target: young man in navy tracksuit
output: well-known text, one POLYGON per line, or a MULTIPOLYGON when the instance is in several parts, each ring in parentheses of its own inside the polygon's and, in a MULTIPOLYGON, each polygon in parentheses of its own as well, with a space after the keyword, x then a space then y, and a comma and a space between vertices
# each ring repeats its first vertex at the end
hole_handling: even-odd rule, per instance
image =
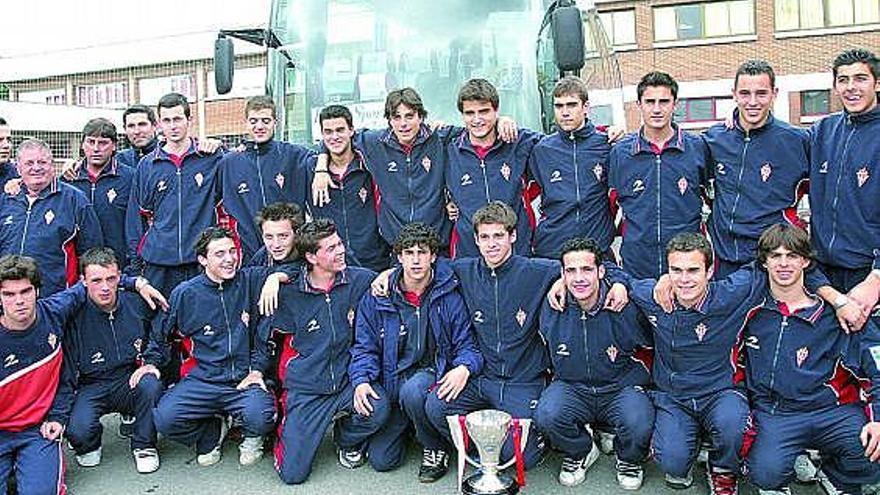
POLYGON ((273 100, 269 96, 258 95, 248 99, 244 109, 250 140, 244 142, 245 150, 231 152, 224 155, 218 165, 218 187, 222 202, 223 212, 231 230, 237 235, 242 263, 247 262, 262 245, 258 228, 254 220, 261 209, 274 202, 289 202, 304 206, 307 197, 305 167, 307 159, 313 154, 307 148, 275 139, 276 121, 276 109, 273 100))
POLYGON ((610 285, 605 279, 605 268, 602 264, 604 249, 593 240, 574 238, 565 242, 561 249, 562 277, 567 290, 565 311, 557 312, 545 301, 540 314, 540 332, 548 347, 555 378, 541 395, 534 417, 537 428, 565 455, 559 475, 560 484, 571 487, 584 481, 586 472, 599 456, 599 451, 588 428, 602 423, 611 426, 615 433, 617 481, 626 490, 636 490, 642 485, 643 473, 642 463, 647 458, 654 420, 654 410, 646 389, 650 381, 650 355, 652 343, 647 322, 632 303, 618 313, 604 307, 610 285))
POLYGON ((748 450, 747 465, 749 477, 762 494, 781 494, 795 477, 794 459, 808 448, 818 449, 823 458, 822 468, 832 485, 842 493, 860 494, 863 485, 880 481, 880 447, 880 412, 875 397, 880 390, 880 330, 870 320, 861 332, 848 334, 841 330, 830 306, 804 288, 804 272, 813 260, 808 233, 787 225, 775 225, 762 235, 758 244, 758 261, 767 268, 769 284, 758 311, 752 315, 745 329, 746 380, 753 409, 753 442, 748 450))
POLYGON ((119 262, 119 268, 124 270, 127 266, 127 250, 125 236, 126 211, 134 172, 132 168, 119 162, 116 150, 118 136, 116 126, 105 118, 96 118, 89 121, 83 128, 82 149, 84 157, 75 177, 69 180, 65 176, 63 179, 83 192, 89 199, 101 226, 105 246, 112 248, 119 262))
POLYGON ((136 168, 126 214, 126 237, 128 245, 129 273, 143 274, 164 294, 169 294, 178 284, 199 274, 200 269, 194 253, 195 243, 200 233, 216 222, 216 207, 219 199, 215 189, 216 167, 223 153, 206 154, 198 151, 196 141, 190 137, 191 112, 189 104, 184 96, 176 93, 169 93, 161 98, 158 104, 159 123, 166 139, 165 143, 143 158, 141 165, 136 168))
MULTIPOLYGON (((15 470, 19 494, 64 494, 66 490, 60 437, 68 420, 73 399, 73 374, 70 358, 64 351, 64 329, 75 313, 87 300, 87 289, 80 284, 46 298, 38 298, 41 280, 35 261, 28 257, 11 255, 0 258, 0 301, 3 311, 0 321, 0 358, 3 364, 0 368, 0 487, 5 491, 9 475, 15 470)), ((143 297, 155 299, 156 293, 144 280, 127 277, 122 280, 122 285, 130 290, 138 288, 143 297)))
MULTIPOLYGON (((238 256, 232 233, 225 228, 209 227, 196 240, 196 256, 205 273, 183 282, 172 292, 169 312, 161 314, 158 329, 151 332, 149 345, 144 356, 144 364, 131 375, 132 387, 149 374, 160 377, 159 369, 170 361, 169 340, 174 333, 183 339, 182 346, 187 355, 181 364, 181 380, 163 396, 153 413, 156 429, 164 435, 186 445, 195 445, 198 465, 213 465, 220 460, 226 425, 223 415, 230 415, 241 424, 244 440, 240 446, 239 462, 243 465, 255 464, 262 456, 262 435, 270 432, 275 420, 274 398, 267 390, 263 376, 268 364, 266 342, 256 334, 259 312, 256 304, 262 285, 268 283, 265 268, 238 269, 238 256)), ((285 282, 290 277, 282 272, 268 276, 276 282, 285 282)))
POLYGON ((608 155, 611 148, 606 133, 598 131, 588 117, 589 102, 586 84, 577 76, 566 76, 557 83, 553 91, 554 116, 558 130, 540 140, 533 150, 529 165, 531 176, 541 188, 541 214, 534 236, 534 254, 539 257, 558 259, 562 243, 567 239, 578 237, 594 239, 605 253, 610 253, 610 247, 614 237, 613 214, 610 207, 608 184, 608 155))
POLYGON ((850 49, 837 56, 833 63, 834 88, 845 109, 821 120, 811 128, 810 157, 810 190, 812 243, 817 253, 817 259, 834 286, 842 289, 869 311, 873 308, 873 318, 876 325, 880 325, 880 309, 877 305, 880 294, 880 205, 877 200, 880 195, 880 116, 876 93, 880 88, 880 62, 875 54, 864 49, 850 49))
MULTIPOLYGON (((326 217, 333 220, 346 247, 348 265, 364 267, 377 272, 388 268, 390 261, 390 246, 379 232, 377 213, 379 208, 379 191, 367 166, 366 157, 362 151, 353 147, 352 139, 355 134, 351 113, 348 108, 340 105, 331 105, 321 110, 319 117, 323 144, 329 154, 328 174, 333 186, 329 191, 330 202, 319 206, 310 201, 307 206, 314 218, 326 217)), ((316 172, 317 156, 307 166, 308 184, 324 172, 316 172)))
POLYGON ((672 122, 679 84, 670 76, 660 72, 651 72, 642 77, 637 87, 638 105, 644 123, 638 132, 627 135, 609 153, 609 186, 612 196, 623 212, 621 257, 623 268, 637 278, 657 278, 666 272, 666 244, 676 234, 686 232, 702 232, 702 217, 703 197, 708 180, 707 164, 709 159, 706 146, 700 137, 685 132, 672 122))
POLYGON ((391 415, 381 429, 369 439, 371 452, 381 452, 385 460, 384 469, 397 468, 404 460, 406 433, 409 423, 414 427, 416 436, 423 447, 423 457, 418 476, 421 482, 434 482, 443 476, 449 468, 447 446, 436 428, 429 422, 425 408, 427 395, 435 395, 440 399, 455 399, 465 386, 469 378, 478 374, 482 365, 482 358, 473 340, 472 327, 463 298, 458 291, 458 281, 448 263, 435 264, 440 246, 439 236, 429 227, 420 223, 405 225, 393 247, 401 265, 390 274, 388 296, 365 295, 359 307, 349 373, 354 392, 354 408, 361 413, 368 411, 369 398, 377 395, 373 385, 381 385, 392 405, 391 415))
MULTIPOLYGON (((452 127, 445 127, 432 131, 422 121, 428 116, 419 94, 412 87, 391 91, 386 97, 384 115, 389 124, 388 128, 379 130, 367 130, 356 133, 353 142, 356 149, 363 153, 365 166, 372 175, 376 188, 377 213, 379 232, 389 245, 393 243, 402 227, 408 223, 419 222, 425 223, 437 231, 444 245, 448 245, 452 226, 447 217, 445 191, 446 145, 456 132, 452 127)), ((318 163, 312 188, 316 194, 312 198, 315 205, 321 206, 329 200, 330 179, 327 164, 318 163)))
POLYGON ((471 220, 475 212, 481 207, 495 200, 508 204, 515 211, 518 220, 516 230, 519 241, 514 247, 516 254, 529 256, 531 252, 531 239, 535 221, 526 193, 528 161, 533 148, 542 134, 520 128, 516 141, 508 143, 499 138, 497 130, 499 96, 495 87, 486 79, 471 79, 464 84, 458 94, 458 109, 462 115, 466 131, 447 144, 448 164, 446 168, 445 185, 458 211, 450 251, 455 257, 479 257, 479 251, 474 241, 474 230, 471 220))
MULTIPOLYGON (((356 411, 352 402, 354 393, 348 373, 357 307, 375 275, 371 270, 347 266, 344 245, 331 220, 321 218, 304 225, 298 234, 297 249, 306 260, 295 283, 282 288, 280 296, 282 304, 265 328, 282 334, 283 342, 278 370, 284 388, 281 407, 284 415, 278 430, 278 440, 275 449, 275 466, 282 480, 288 484, 304 483, 310 474, 315 455, 328 427, 333 423, 340 465, 352 469, 362 466, 365 461, 365 441, 387 421, 392 408, 382 386, 375 386, 376 395, 367 399, 363 409, 356 411)), ((370 460, 376 467, 385 462, 381 452, 369 450, 370 460)))
POLYGON ((733 96, 737 106, 734 112, 732 129, 723 124, 715 124, 703 135, 711 158, 708 171, 713 181, 714 196, 709 224, 709 230, 715 251, 715 278, 723 278, 742 266, 754 260, 757 241, 762 232, 772 225, 780 222, 801 223, 797 215, 797 206, 806 190, 809 165, 809 137, 808 133, 774 117, 771 112, 777 91, 774 69, 763 60, 748 60, 738 68, 734 81, 733 96))
POLYGON ((159 458, 156 446, 156 433, 152 412, 162 393, 162 383, 151 374, 132 388, 129 382, 130 375, 138 366, 147 341, 149 319, 145 307, 137 294, 119 289, 121 268, 112 249, 106 247, 88 250, 80 260, 82 276, 88 295, 88 300, 69 322, 66 328, 64 349, 75 377, 74 383, 75 395, 67 428, 68 438, 76 453, 76 461, 83 467, 95 467, 101 462, 101 437, 103 430, 100 421, 102 415, 117 411, 133 417, 131 447, 137 471, 141 473, 151 473, 159 468, 159 458))
POLYGON ((299 256, 296 247, 297 232, 305 222, 305 216, 301 207, 293 203, 286 203, 279 202, 268 205, 259 211, 255 221, 259 227, 263 245, 245 265, 270 267, 298 262, 299 256))
POLYGON ((119 152, 116 157, 118 162, 133 169, 137 167, 142 158, 150 153, 156 148, 158 141, 156 134, 157 121, 155 113, 152 108, 141 104, 136 104, 129 107, 123 112, 122 121, 127 140, 130 147, 119 152))
POLYGON ((42 282, 42 294, 50 295, 76 283, 78 276, 77 258, 90 248, 103 245, 103 236, 97 216, 87 197, 74 187, 56 180, 50 147, 45 142, 35 139, 23 141, 18 150, 19 158, 17 166, 21 175, 21 187, 16 195, 5 197, 0 205, 0 254, 15 254, 31 256, 37 260, 42 282))

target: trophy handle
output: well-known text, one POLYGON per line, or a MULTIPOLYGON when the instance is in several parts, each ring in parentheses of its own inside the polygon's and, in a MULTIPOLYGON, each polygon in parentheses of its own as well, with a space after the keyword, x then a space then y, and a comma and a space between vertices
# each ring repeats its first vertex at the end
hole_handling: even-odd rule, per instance
MULTIPOLYGON (((523 452, 527 443, 530 431, 531 419, 519 419, 518 421, 522 431, 519 448, 520 452, 523 452)), ((499 470, 503 470, 508 468, 516 462, 516 455, 504 463, 499 465, 499 470)), ((513 441, 513 437, 511 436, 511 440, 513 441)), ((511 429, 513 426, 511 424, 511 429)))
POLYGON ((467 449, 465 445, 464 431, 465 427, 463 421, 464 415, 450 415, 446 417, 450 431, 452 440, 458 452, 457 461, 457 482, 458 492, 461 493, 463 478, 466 466, 466 462, 475 467, 480 467, 478 463, 467 455, 467 449))

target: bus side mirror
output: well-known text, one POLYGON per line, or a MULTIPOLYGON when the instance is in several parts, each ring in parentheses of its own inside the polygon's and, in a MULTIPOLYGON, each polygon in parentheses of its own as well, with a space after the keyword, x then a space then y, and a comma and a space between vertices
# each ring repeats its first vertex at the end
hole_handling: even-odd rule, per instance
POLYGON ((218 94, 226 94, 230 92, 232 88, 234 72, 234 52, 232 40, 225 37, 220 37, 215 41, 214 54, 214 63, 215 85, 218 94))
POLYGON ((585 66, 585 43, 583 23, 580 9, 575 6, 558 7, 552 14, 551 31, 553 40, 555 63, 559 70, 564 72, 579 71, 585 66))

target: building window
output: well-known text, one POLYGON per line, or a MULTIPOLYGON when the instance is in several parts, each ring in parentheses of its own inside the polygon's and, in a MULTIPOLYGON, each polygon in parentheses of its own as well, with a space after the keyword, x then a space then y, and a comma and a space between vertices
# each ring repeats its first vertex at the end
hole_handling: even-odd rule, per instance
POLYGON ((18 94, 18 101, 34 103, 38 103, 52 105, 66 105, 66 96, 65 91, 62 87, 57 89, 41 90, 36 91, 22 92, 18 94))
POLYGON ((108 108, 125 108, 129 102, 128 86, 126 82, 115 82, 109 83, 76 86, 75 93, 76 105, 89 107, 108 108))
POLYGON ((808 90, 800 92, 801 110, 801 116, 818 116, 830 114, 830 90, 808 90))
MULTIPOLYGON (((632 9, 619 11, 599 13, 599 19, 611 45, 617 47, 636 44, 635 23, 635 11, 632 9)), ((595 42, 595 37, 592 33, 590 23, 585 24, 586 48, 588 53, 596 51, 595 42)))
POLYGON ((682 98, 678 100, 674 116, 675 122, 683 123, 690 122, 711 122, 723 120, 727 117, 731 115, 732 110, 735 105, 732 98, 728 97, 697 97, 695 98, 682 98))
POLYGON ((775 26, 777 31, 789 31, 828 28, 872 24, 880 22, 880 0, 775 0, 775 26))
POLYGON ((613 125, 613 107, 610 105, 597 105, 589 107, 589 120, 596 125, 607 125, 605 126, 613 125))
POLYGON ((733 1, 713 2, 679 5, 654 8, 654 40, 659 42, 666 41, 680 41, 719 38, 733 36, 755 34, 755 29, 753 0, 735 0, 733 1))
POLYGON ((195 76, 192 74, 182 74, 172 76, 153 78, 143 78, 138 81, 139 97, 140 102, 147 105, 153 105, 157 104, 160 98, 167 93, 174 92, 182 94, 193 104, 196 100, 196 91, 195 76))

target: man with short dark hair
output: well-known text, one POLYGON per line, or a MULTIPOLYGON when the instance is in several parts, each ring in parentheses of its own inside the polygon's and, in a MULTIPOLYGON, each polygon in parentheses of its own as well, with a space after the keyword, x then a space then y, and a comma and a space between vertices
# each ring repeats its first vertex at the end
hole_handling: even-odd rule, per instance
POLYGON ((809 163, 809 138, 808 133, 776 118, 771 114, 777 91, 774 69, 764 60, 748 60, 739 67, 734 78, 733 98, 737 106, 733 115, 733 127, 729 128, 723 123, 712 126, 703 136, 711 157, 707 171, 712 179, 714 193, 709 228, 716 256, 714 277, 723 278, 754 259, 758 237, 770 226, 781 221, 786 221, 796 225, 802 224, 797 215, 797 205, 806 191, 809 163))
POLYGON ((36 259, 43 283, 42 294, 50 295, 76 283, 78 276, 77 258, 90 248, 102 246, 104 241, 100 223, 87 197, 75 187, 57 180, 51 150, 48 144, 38 139, 28 139, 19 146, 17 164, 21 177, 21 186, 17 194, 5 197, 0 206, 0 232, 0 254, 15 254, 32 256, 36 259))
POLYGON ((637 278, 657 278, 666 272, 666 243, 678 233, 702 232, 702 209, 708 178, 707 164, 709 159, 707 148, 701 137, 685 132, 672 121, 678 93, 678 83, 667 73, 651 72, 642 77, 637 87, 638 106, 644 123, 639 130, 626 136, 609 152, 608 183, 613 201, 619 205, 623 213, 621 256, 623 268, 637 278))
POLYGON ((299 484, 307 481, 317 451, 328 427, 333 423, 340 465, 351 470, 365 463, 366 439, 386 423, 392 407, 384 390, 377 384, 374 388, 377 396, 367 398, 363 409, 355 410, 353 402, 354 392, 348 373, 357 307, 375 275, 371 270, 347 266, 344 245, 332 220, 319 218, 303 226, 299 232, 296 249, 305 260, 296 284, 283 287, 279 296, 283 303, 268 325, 269 330, 283 334, 283 342, 278 369, 284 390, 281 406, 284 415, 280 426, 275 454, 275 466, 282 481, 288 484, 299 484))
POLYGON ((602 263, 604 250, 592 239, 574 238, 564 242, 561 249, 562 277, 566 287, 568 303, 563 313, 552 309, 548 301, 543 304, 540 317, 540 332, 549 350, 555 378, 542 393, 534 416, 536 425, 564 455, 558 481, 565 486, 574 486, 584 481, 587 471, 599 456, 599 449, 595 444, 589 428, 596 429, 598 425, 608 425, 613 429, 616 455, 617 480, 622 489, 635 490, 641 487, 644 474, 642 464, 647 459, 654 420, 654 409, 645 390, 650 382, 651 348, 653 344, 647 322, 639 313, 634 304, 628 304, 621 313, 605 309, 605 300, 610 289, 602 263))
POLYGON ((535 146, 529 164, 529 171, 541 190, 541 215, 534 234, 534 255, 557 260, 563 241, 575 237, 593 238, 604 252, 608 254, 614 237, 613 216, 609 201, 608 170, 608 154, 611 148, 606 134, 598 129, 588 117, 589 103, 586 82, 575 76, 566 76, 557 83, 553 91, 553 106, 557 131, 546 136, 535 146))
MULTIPOLYGON (((321 110, 318 118, 321 129, 323 146, 329 153, 329 164, 327 170, 333 183, 329 192, 330 202, 321 206, 310 201, 309 208, 313 217, 324 217, 333 219, 345 244, 349 264, 379 271, 386 269, 390 263, 390 250, 388 244, 379 232, 377 215, 379 200, 375 181, 368 170, 364 153, 354 147, 352 140, 355 134, 351 113, 347 107, 340 105, 330 105, 321 110)), ((322 172, 316 172, 317 160, 315 156, 307 168, 309 184, 322 172)))
POLYGON ((18 172, 14 163, 12 160, 13 152, 11 128, 5 118, 0 117, 0 184, 4 184, 9 180, 18 177, 18 172))
POLYGON ((485 79, 469 79, 461 88, 458 95, 458 109, 461 114, 466 132, 451 141, 447 146, 448 162, 445 185, 457 210, 450 252, 454 257, 479 257, 479 251, 474 241, 474 231, 470 220, 478 209, 494 200, 507 203, 515 212, 519 221, 516 228, 518 241, 514 246, 516 254, 531 255, 532 233, 535 220, 526 190, 528 178, 527 167, 532 150, 543 134, 524 129, 519 130, 516 140, 508 143, 501 140, 497 131, 499 96, 495 87, 485 79))
POLYGON ((393 407, 390 416, 380 431, 369 438, 368 461, 379 471, 393 469, 403 462, 407 427, 411 424, 424 450, 418 475, 421 482, 434 482, 443 476, 448 469, 449 447, 428 419, 425 407, 427 395, 435 395, 442 400, 455 400, 470 378, 478 374, 482 366, 482 358, 474 343, 471 324, 464 301, 457 288, 458 281, 448 263, 436 264, 440 243, 439 236, 429 227, 419 222, 403 226, 393 247, 400 265, 390 275, 388 296, 364 295, 359 308, 349 373, 354 392, 354 408, 362 414, 369 411, 369 398, 378 396, 373 386, 380 383, 393 407))
POLYGON ((77 464, 86 467, 96 467, 102 460, 101 436, 103 431, 100 420, 102 415, 117 412, 133 416, 131 448, 138 473, 151 473, 159 468, 156 432, 153 420, 153 411, 162 393, 162 383, 153 375, 139 381, 136 387, 130 387, 129 379, 146 347, 149 319, 141 299, 131 292, 120 289, 121 271, 113 250, 105 247, 88 250, 80 260, 82 279, 88 295, 88 302, 73 315, 66 328, 64 349, 75 376, 73 383, 75 393, 67 429, 67 436, 76 453, 77 464))
POLYGON ((126 246, 125 233, 126 208, 128 204, 134 170, 128 166, 120 163, 116 151, 118 136, 116 126, 109 120, 102 118, 90 119, 83 129, 81 147, 84 157, 76 175, 72 180, 61 178, 82 191, 89 199, 100 223, 104 239, 104 245, 112 248, 119 263, 117 267, 123 270, 127 267, 127 258, 128 250, 126 246))
POLYGON ((307 200, 307 189, 305 168, 306 162, 313 152, 304 147, 275 139, 277 121, 275 104, 269 96, 258 95, 248 99, 245 105, 245 120, 249 137, 244 143, 244 150, 227 153, 218 163, 218 189, 221 196, 223 210, 220 220, 228 222, 228 226, 237 237, 242 263, 250 259, 261 247, 259 231, 253 220, 261 209, 272 203, 285 202, 305 205, 307 200))
POLYGON ((128 246, 129 272, 142 273, 165 294, 169 294, 180 283, 197 275, 200 270, 196 258, 194 246, 199 234, 215 223, 216 214, 215 209, 220 200, 214 185, 221 153, 206 154, 196 150, 197 141, 190 136, 191 115, 189 102, 182 94, 170 93, 162 97, 157 106, 159 123, 166 141, 141 160, 150 165, 136 167, 126 217, 126 235, 128 246))
POLYGON ((156 429, 164 435, 186 445, 195 445, 198 465, 209 466, 220 461, 223 441, 227 430, 225 414, 240 422, 244 439, 240 446, 239 463, 250 466, 262 458, 263 442, 262 436, 271 430, 275 419, 274 399, 267 389, 263 377, 268 365, 267 342, 257 331, 260 313, 257 302, 262 286, 286 282, 289 277, 286 273, 273 273, 267 277, 264 267, 238 269, 238 256, 232 233, 225 228, 209 227, 198 236, 194 249, 203 273, 180 284, 172 291, 169 311, 160 315, 158 330, 151 332, 149 345, 143 359, 144 364, 132 373, 129 384, 133 387, 150 374, 161 377, 160 369, 170 361, 168 340, 175 334, 183 338, 183 348, 187 355, 181 364, 181 380, 163 396, 153 413, 156 429))
POLYGON ((761 295, 763 299, 745 327, 745 358, 746 379, 752 404, 753 426, 751 430, 754 440, 748 451, 747 465, 749 477, 763 495, 787 493, 788 485, 794 478, 794 459, 808 448, 818 449, 823 458, 822 469, 838 493, 862 493, 862 485, 880 481, 880 468, 877 463, 880 458, 880 409, 876 399, 880 389, 880 331, 870 320, 861 332, 849 334, 841 332, 832 310, 824 301, 809 292, 804 285, 804 273, 811 263, 813 255, 808 233, 799 228, 780 224, 773 226, 763 233, 758 242, 758 260, 767 270, 768 286, 761 295))
POLYGON ((264 266, 268 267, 293 263, 298 261, 300 257, 296 249, 297 232, 305 222, 305 216, 298 204, 277 202, 268 205, 261 210, 254 221, 260 229, 263 245, 254 255, 248 264, 250 266, 264 266))
POLYGON ((123 112, 122 121, 129 147, 117 154, 118 162, 133 169, 137 167, 142 158, 153 151, 157 144, 156 130, 157 124, 155 113, 152 108, 141 104, 136 104, 129 107, 123 112))
POLYGON ((877 199, 880 195, 880 118, 877 94, 880 89, 880 61, 874 53, 862 48, 853 48, 840 53, 833 62, 833 87, 845 109, 821 120, 811 128, 810 173, 811 234, 817 254, 816 258, 834 286, 839 287, 868 312, 873 311, 874 325, 880 325, 880 310, 877 306, 880 295, 880 207, 877 199))

